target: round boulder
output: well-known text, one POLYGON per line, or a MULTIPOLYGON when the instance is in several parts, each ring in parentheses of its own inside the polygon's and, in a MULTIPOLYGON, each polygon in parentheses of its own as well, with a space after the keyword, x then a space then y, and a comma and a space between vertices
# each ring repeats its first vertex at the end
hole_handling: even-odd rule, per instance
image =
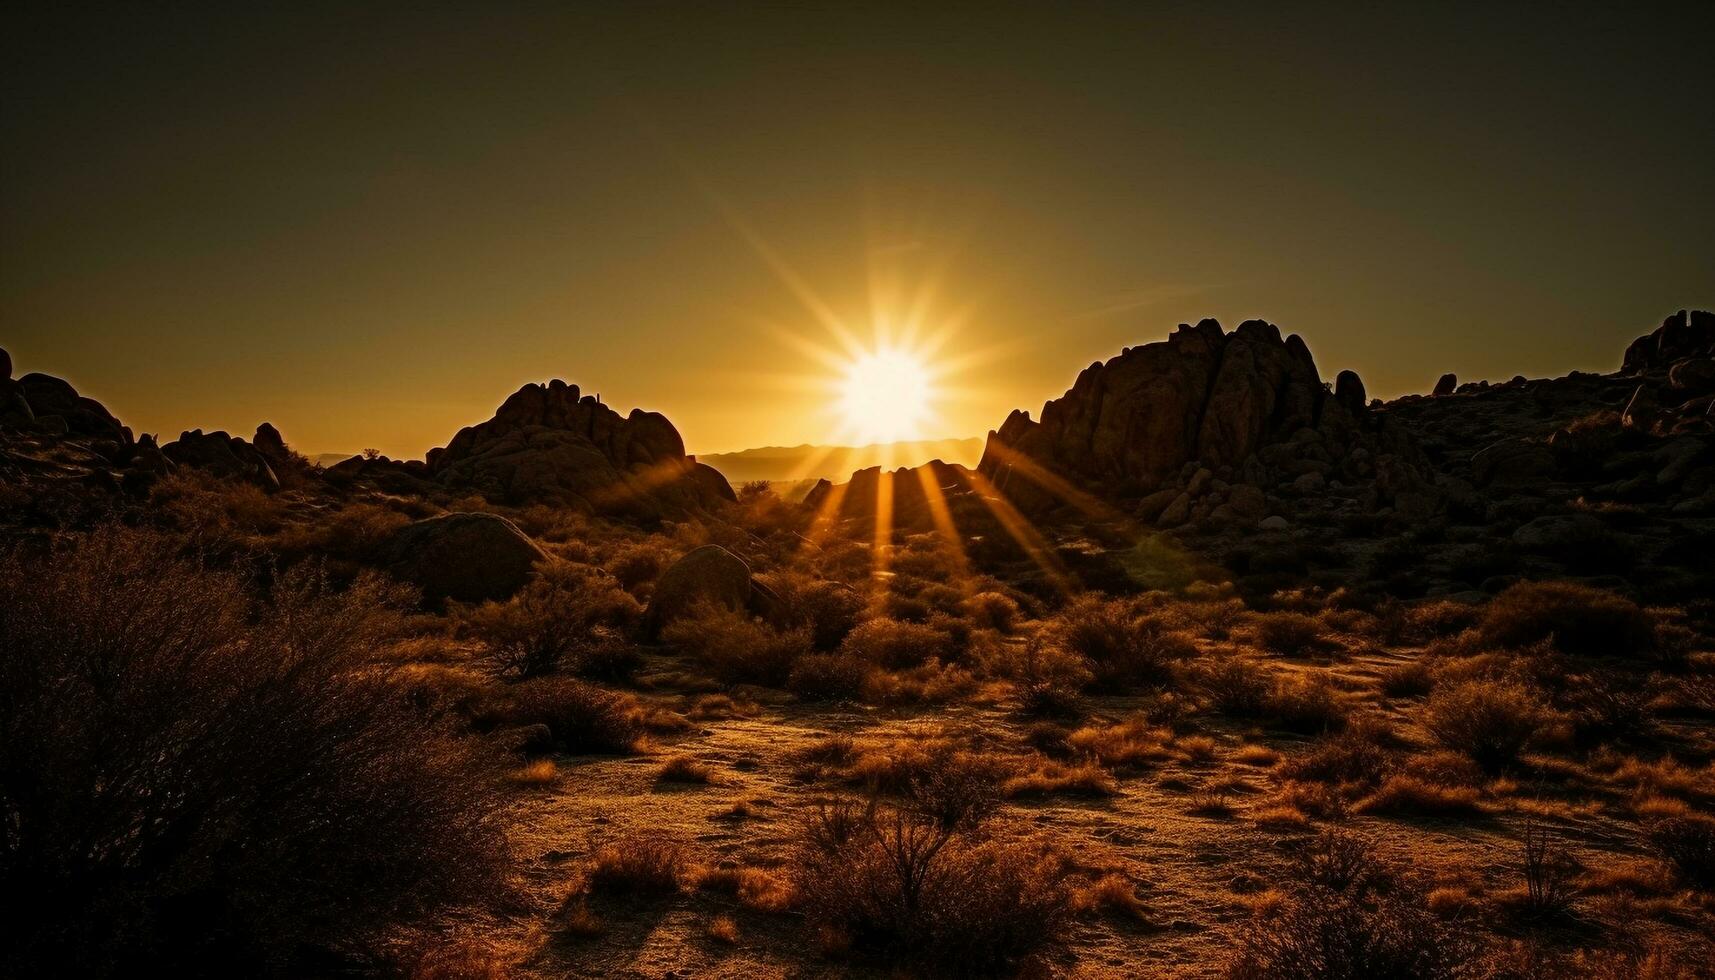
POLYGON ((657 584, 646 613, 645 626, 652 637, 664 626, 683 615, 697 602, 707 600, 733 611, 744 609, 750 601, 752 589, 749 567, 743 559, 718 545, 704 545, 684 555, 665 572, 657 584))
POLYGON ((527 583, 537 562, 547 559, 545 553, 511 521, 497 515, 482 513, 453 513, 418 521, 397 531, 386 549, 391 572, 417 585, 430 600, 452 599, 469 602, 509 598, 527 583))

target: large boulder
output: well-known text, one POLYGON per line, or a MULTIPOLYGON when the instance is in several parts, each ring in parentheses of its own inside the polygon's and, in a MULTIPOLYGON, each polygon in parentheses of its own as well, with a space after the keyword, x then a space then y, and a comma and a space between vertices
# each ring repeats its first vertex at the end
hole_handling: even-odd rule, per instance
POLYGON ((98 401, 80 395, 70 383, 58 377, 32 372, 16 380, 3 382, 7 390, 6 405, 0 407, 6 422, 15 425, 38 423, 57 417, 62 422, 47 422, 46 429, 57 434, 96 442, 108 453, 133 445, 132 433, 98 401))
POLYGON ((418 586, 429 600, 453 599, 466 602, 506 599, 528 583, 536 565, 548 556, 510 520, 489 513, 452 513, 415 522, 397 531, 385 547, 390 572, 418 586))
POLYGON ((711 544, 694 549, 669 567, 657 583, 645 615, 644 628, 651 638, 672 621, 683 616, 698 602, 709 602, 732 611, 743 610, 752 604, 752 581, 749 567, 743 559, 720 546, 711 544))
POLYGON ((443 486, 479 492, 498 502, 519 505, 541 503, 575 508, 586 512, 652 518, 702 511, 736 497, 722 476, 687 455, 675 427, 662 415, 637 409, 623 417, 575 386, 555 379, 546 385, 528 384, 509 397, 490 420, 461 430, 446 447, 429 452, 427 474, 443 486))
MULTIPOLYGON (((161 447, 162 454, 176 465, 201 469, 220 477, 248 481, 269 490, 279 489, 282 484, 280 476, 281 464, 285 462, 283 443, 281 447, 282 455, 272 459, 250 442, 222 431, 204 433, 200 428, 182 432, 178 439, 161 447)), ((264 422, 264 429, 278 438, 272 427, 264 422)))

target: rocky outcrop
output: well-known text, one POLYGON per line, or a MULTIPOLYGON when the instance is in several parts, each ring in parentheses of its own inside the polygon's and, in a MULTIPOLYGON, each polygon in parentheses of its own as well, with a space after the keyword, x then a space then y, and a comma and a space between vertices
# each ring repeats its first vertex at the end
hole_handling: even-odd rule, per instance
POLYGON ((959 498, 974 489, 972 470, 936 459, 917 467, 902 467, 887 472, 878 466, 857 470, 845 484, 835 484, 825 479, 818 481, 804 497, 805 506, 814 513, 845 518, 869 518, 878 513, 878 503, 884 499, 890 503, 891 520, 902 527, 929 527, 933 525, 932 505, 959 498), (930 497, 931 492, 941 499, 937 502, 930 497))
POLYGON ((418 586, 430 601, 450 599, 467 602, 506 599, 528 583, 537 563, 548 559, 545 553, 511 521, 490 513, 452 513, 415 522, 397 531, 386 545, 386 563, 393 574, 418 586))
POLYGON ((1065 395, 1045 405, 1039 423, 1017 410, 991 435, 978 471, 1022 507, 1037 509, 1054 505, 1053 477, 1067 478, 1108 498, 1141 497, 1139 516, 1170 526, 1210 518, 1248 521, 1263 517, 1255 491, 1279 489, 1282 496, 1314 496, 1331 484, 1364 488, 1369 508, 1396 506, 1402 493, 1413 510, 1435 507, 1432 483, 1408 439, 1366 404, 1363 383, 1353 372, 1342 372, 1331 390, 1321 379, 1309 349, 1296 334, 1283 339, 1277 327, 1262 320, 1247 321, 1230 334, 1208 318, 1194 327, 1182 324, 1166 341, 1129 349, 1110 361, 1089 366, 1065 395), (1233 486, 1249 486, 1235 507, 1227 503, 1233 486))
POLYGON ((430 451, 425 465, 428 476, 445 487, 475 490, 497 501, 517 505, 540 503, 571 507, 593 513, 652 518, 700 511, 736 498, 723 476, 686 455, 679 433, 663 415, 638 409, 623 417, 574 385, 557 380, 544 385, 528 384, 509 397, 489 421, 461 430, 445 448, 430 451))
POLYGON ((55 436, 65 436, 99 443, 104 448, 118 453, 133 443, 132 433, 98 401, 80 395, 71 384, 60 378, 40 373, 27 374, 15 381, 10 378, 10 356, 6 355, 7 378, 0 380, 0 424, 19 430, 32 430, 55 436))
POLYGON ((1674 363, 1689 358, 1715 358, 1715 313, 1707 311, 1691 311, 1681 310, 1665 319, 1661 326, 1650 333, 1639 337, 1628 346, 1623 357, 1622 369, 1626 374, 1669 369, 1674 363))

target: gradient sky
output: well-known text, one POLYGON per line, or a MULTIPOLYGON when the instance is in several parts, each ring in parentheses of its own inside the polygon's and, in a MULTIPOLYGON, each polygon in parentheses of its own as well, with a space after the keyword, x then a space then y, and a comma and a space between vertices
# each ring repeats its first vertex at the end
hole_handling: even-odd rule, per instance
POLYGON ((1306 337, 1325 376, 1354 367, 1377 395, 1427 390, 1441 372, 1498 379, 1616 368, 1625 342, 1681 307, 1715 305, 1715 3, 1677 5, 1379 5, 1362 10, 1280 4, 949 5, 895 14, 867 5, 614 3, 551 12, 496 3, 394 10, 363 4, 217 8, 65 5, 4 14, 0 149, 0 339, 20 368, 64 375, 142 432, 221 427, 246 434, 267 418, 299 449, 417 455, 484 417, 521 382, 563 376, 619 407, 665 411, 696 452, 839 438, 825 368, 784 335, 834 347, 823 314, 868 337, 875 302, 897 317, 927 284, 926 329, 962 324, 942 354, 967 354, 929 436, 978 434, 1064 390, 1081 367, 1202 316, 1264 317, 1306 337))

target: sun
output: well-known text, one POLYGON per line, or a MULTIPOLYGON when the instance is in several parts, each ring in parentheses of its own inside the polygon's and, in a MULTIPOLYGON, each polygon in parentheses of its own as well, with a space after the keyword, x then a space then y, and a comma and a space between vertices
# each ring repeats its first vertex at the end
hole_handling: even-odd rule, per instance
POLYGON ((866 440, 880 443, 922 438, 922 425, 930 417, 934 391, 931 375, 920 358, 907 351, 894 348, 881 348, 856 355, 845 367, 839 386, 839 409, 847 426, 866 440))

